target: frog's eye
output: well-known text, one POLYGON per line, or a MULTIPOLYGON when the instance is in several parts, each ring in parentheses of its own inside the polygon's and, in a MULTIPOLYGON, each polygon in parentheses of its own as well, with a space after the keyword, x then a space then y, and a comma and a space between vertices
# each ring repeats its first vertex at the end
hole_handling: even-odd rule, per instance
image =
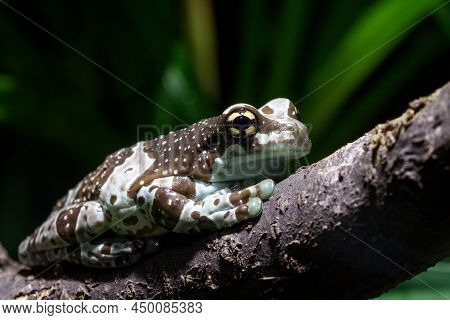
POLYGON ((238 110, 233 112, 227 116, 226 121, 227 129, 231 136, 235 138, 245 138, 250 137, 256 134, 258 125, 257 120, 255 114, 247 110, 243 109, 244 110, 238 110))

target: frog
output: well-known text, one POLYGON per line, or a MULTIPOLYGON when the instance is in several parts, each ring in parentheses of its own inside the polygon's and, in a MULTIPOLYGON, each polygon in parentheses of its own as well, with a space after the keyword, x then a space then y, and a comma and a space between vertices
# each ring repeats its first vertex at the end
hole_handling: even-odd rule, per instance
POLYGON ((300 121, 298 109, 288 98, 276 98, 258 108, 245 103, 234 104, 225 109, 221 115, 200 121, 192 125, 149 140, 142 140, 131 146, 119 150, 106 157, 103 163, 93 170, 56 202, 47 219, 19 244, 18 256, 21 263, 30 267, 48 266, 62 261, 94 268, 113 268, 131 266, 144 256, 160 250, 162 237, 170 232, 184 234, 213 232, 231 227, 241 222, 258 217, 263 209, 263 202, 273 195, 275 188, 274 179, 281 174, 277 170, 267 175, 274 163, 283 163, 306 156, 310 152, 311 144, 307 127, 300 121))

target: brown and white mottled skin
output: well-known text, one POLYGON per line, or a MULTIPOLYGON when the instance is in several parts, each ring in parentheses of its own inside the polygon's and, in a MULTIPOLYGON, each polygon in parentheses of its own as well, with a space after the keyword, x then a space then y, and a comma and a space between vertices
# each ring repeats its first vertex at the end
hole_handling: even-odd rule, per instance
POLYGON ((263 178, 281 162, 302 157, 308 153, 311 146, 306 127, 299 121, 297 109, 289 99, 275 99, 258 109, 246 104, 237 104, 228 108, 219 116, 204 120, 189 127, 152 140, 139 142, 133 146, 119 150, 106 158, 103 164, 90 173, 61 199, 57 202, 47 220, 19 245, 19 258, 22 263, 31 266, 43 266, 62 260, 94 267, 117 267, 129 265, 137 261, 143 254, 155 251, 159 248, 158 237, 169 232, 187 233, 218 230, 259 215, 262 209, 262 200, 269 198, 274 190, 274 181, 263 178), (261 181, 244 189, 240 187, 255 181, 261 181))

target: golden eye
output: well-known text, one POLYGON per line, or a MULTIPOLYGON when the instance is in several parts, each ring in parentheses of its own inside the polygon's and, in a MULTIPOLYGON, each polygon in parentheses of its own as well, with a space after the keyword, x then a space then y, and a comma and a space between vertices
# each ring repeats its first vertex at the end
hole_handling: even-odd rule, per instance
POLYGON ((256 134, 257 128, 257 120, 255 115, 251 112, 247 110, 243 109, 234 112, 229 115, 226 119, 228 131, 234 138, 245 137, 249 137, 256 134))
POLYGON ((257 128, 253 125, 250 125, 249 127, 244 130, 247 136, 249 136, 255 133, 256 129, 257 128))
POLYGON ((249 111, 245 111, 243 115, 244 116, 250 119, 250 120, 254 120, 256 119, 254 114, 249 111))
POLYGON ((231 134, 235 136, 240 134, 240 133, 239 129, 233 128, 235 127, 230 127, 229 130, 231 134))

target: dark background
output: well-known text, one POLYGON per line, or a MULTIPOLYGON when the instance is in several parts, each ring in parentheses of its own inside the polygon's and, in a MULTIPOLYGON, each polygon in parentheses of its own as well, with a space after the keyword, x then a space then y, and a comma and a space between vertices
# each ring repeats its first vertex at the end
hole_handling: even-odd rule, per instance
MULTIPOLYGON (((187 0, 183 1, 6 1, 0 0, 0 129, 2 145, 0 175, 0 240, 14 257, 18 243, 46 218, 54 202, 113 151, 136 142, 138 125, 153 125, 167 132, 173 126, 216 115, 229 105, 238 102, 246 102, 258 106, 276 97, 287 97, 297 103, 303 120, 311 129, 313 149, 307 161, 315 162, 369 130, 378 123, 401 114, 411 99, 430 93, 450 79, 450 5, 440 0, 396 0, 266 1, 262 0, 232 1, 187 0), (60 41, 37 26, 33 22, 53 33, 60 41)), ((415 279, 384 295, 385 298, 437 298, 441 297, 415 279)), ((450 263, 445 261, 419 277, 450 296, 450 263)))

